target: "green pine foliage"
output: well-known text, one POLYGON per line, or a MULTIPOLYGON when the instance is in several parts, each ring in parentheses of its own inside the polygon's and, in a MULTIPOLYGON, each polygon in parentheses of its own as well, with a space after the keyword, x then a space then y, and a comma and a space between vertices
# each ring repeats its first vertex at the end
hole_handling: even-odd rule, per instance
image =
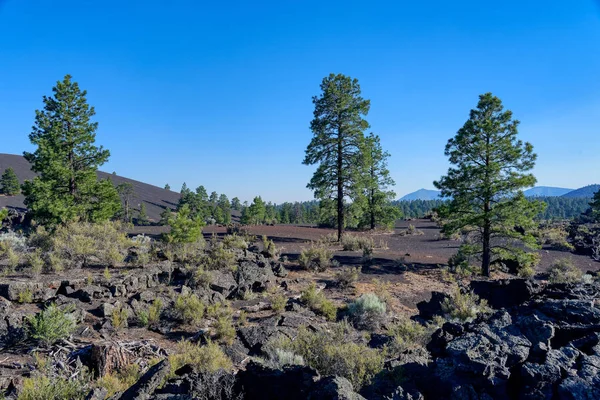
POLYGON ((140 206, 140 209, 138 215, 137 221, 137 225, 144 226, 149 224, 149 222, 147 214, 146 206, 144 202, 142 202, 140 206))
POLYGON ((264 202, 260 196, 256 196, 253 200, 252 204, 244 209, 242 212, 242 218, 241 220, 242 224, 255 225, 261 224, 265 222, 266 218, 266 206, 264 202))
POLYGON ((519 121, 513 120, 511 111, 504 111, 501 101, 490 93, 481 95, 476 109, 472 110, 469 119, 453 138, 448 141, 445 152, 453 166, 448 170, 448 174, 433 184, 442 191, 442 196, 452 199, 439 209, 444 222, 443 229, 445 233, 450 234, 460 231, 469 233, 473 241, 462 249, 467 253, 481 258, 482 273, 489 277, 491 261, 495 258, 518 258, 523 251, 522 244, 530 248, 537 248, 536 238, 531 233, 535 226, 533 218, 543 210, 543 203, 536 201, 529 201, 524 196, 522 190, 535 184, 537 179, 529 172, 535 165, 536 156, 530 143, 524 143, 517 138, 519 121))
POLYGON ((362 98, 360 86, 357 80, 341 74, 331 74, 323 79, 320 87, 322 92, 320 96, 313 97, 314 111, 314 117, 310 126, 314 135, 306 150, 303 165, 319 165, 307 187, 314 191, 315 198, 322 199, 334 199, 336 204, 336 215, 339 241, 342 237, 345 224, 345 210, 344 198, 354 193, 358 179, 360 154, 364 139, 364 131, 369 128, 369 124, 363 117, 368 114, 370 107, 370 101, 362 98))
POLYGON ((197 243, 202 237, 202 228, 204 225, 203 221, 197 218, 191 216, 190 207, 186 203, 175 213, 171 214, 168 221, 171 231, 165 235, 167 243, 197 243))
POLYGON ((600 190, 594 194, 593 201, 589 203, 591 211, 591 215, 594 220, 600 222, 600 190))
POLYGON ((380 139, 377 135, 372 133, 365 138, 361 152, 362 160, 360 175, 360 184, 355 197, 355 202, 361 206, 362 210, 359 226, 374 229, 379 225, 383 225, 390 228, 401 215, 400 209, 392 205, 391 202, 396 195, 389 187, 394 186, 395 182, 391 177, 387 165, 387 160, 390 156, 388 152, 384 151, 381 146, 380 139))
POLYGON ((23 188, 25 203, 37 222, 47 225, 53 225, 78 219, 91 222, 107 220, 113 217, 120 208, 120 201, 117 191, 110 180, 98 180, 96 170, 108 160, 110 153, 101 146, 95 146, 97 122, 92 122, 92 118, 95 114, 94 108, 89 106, 86 99, 86 91, 80 89, 77 83, 72 81, 71 76, 66 75, 63 81, 59 81, 53 89, 53 96, 43 96, 44 109, 37 110, 33 130, 29 136, 31 143, 37 147, 33 153, 25 152, 24 156, 31 164, 33 171, 39 175, 30 181, 25 181, 23 188))
POLYGON ((9 196, 20 194, 21 188, 18 177, 12 168, 8 167, 4 172, 0 178, 0 193, 9 196))
POLYGON ((135 196, 134 188, 132 183, 126 182, 127 183, 122 183, 116 186, 117 193, 118 193, 121 200, 122 207, 121 210, 121 217, 123 221, 128 223, 131 222, 132 217, 131 214, 131 204, 135 196))

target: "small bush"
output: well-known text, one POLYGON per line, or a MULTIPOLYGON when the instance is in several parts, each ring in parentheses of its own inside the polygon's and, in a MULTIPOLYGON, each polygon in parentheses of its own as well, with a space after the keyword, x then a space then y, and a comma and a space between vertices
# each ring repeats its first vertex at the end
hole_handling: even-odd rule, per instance
POLYGON ((384 320, 386 316, 386 303, 381 300, 378 296, 372 293, 365 293, 353 302, 348 305, 348 312, 349 316, 354 326, 360 329, 366 329, 373 330, 378 328, 384 320))
POLYGON ((243 236, 238 236, 238 235, 234 233, 234 234, 224 236, 222 241, 225 248, 230 249, 235 249, 246 250, 248 247, 248 243, 243 236))
POLYGON ((160 321, 160 317, 163 305, 161 300, 157 298, 156 298, 150 306, 148 312, 148 325, 150 326, 154 326, 160 321))
POLYGON ((447 297, 442 304, 442 309, 447 316, 448 319, 465 322, 474 320, 479 314, 491 312, 490 309, 487 305, 487 300, 480 300, 478 296, 474 293, 461 291, 460 288, 456 288, 448 299, 447 297))
POLYGON ((273 241, 274 240, 269 240, 266 235, 263 235, 262 239, 263 245, 263 253, 266 257, 275 259, 279 258, 280 252, 280 251, 276 246, 273 241))
POLYGON ((580 282, 583 275, 582 271, 577 268, 569 259, 564 258, 555 261, 550 267, 548 271, 548 280, 552 283, 571 283, 580 282))
POLYGON ((124 328, 128 326, 128 310, 124 307, 119 305, 112 310, 111 317, 111 321, 113 328, 118 329, 124 328))
POLYGON ((246 326, 248 322, 247 318, 247 313, 245 310, 241 310, 239 314, 238 321, 237 320, 238 326, 246 326))
POLYGON ((120 392, 123 392, 137 382, 141 375, 140 369, 138 364, 133 363, 126 367, 122 371, 112 372, 103 376, 96 381, 95 386, 107 389, 107 398, 111 397, 120 392))
POLYGON ((168 357, 171 365, 171 371, 173 372, 185 365, 190 365, 199 371, 213 373, 221 369, 229 371, 232 367, 232 363, 228 356, 224 353, 218 344, 209 341, 206 345, 200 346, 187 341, 182 341, 177 344, 176 352, 168 357))
POLYGON ((370 237, 366 236, 362 236, 352 235, 347 234, 342 237, 341 243, 344 251, 355 251, 366 250, 371 253, 375 247, 374 240, 370 237))
POLYGON ((42 375, 36 375, 24 379, 22 387, 18 395, 17 400, 62 400, 66 399, 73 400, 83 400, 89 390, 84 380, 75 378, 59 376, 49 377, 42 375))
POLYGON ((68 337, 76 328, 77 324, 73 315, 74 307, 61 309, 54 304, 50 304, 47 308, 36 315, 28 318, 30 336, 45 346, 49 346, 61 339, 68 337))
POLYGON ((261 360, 263 364, 271 368, 276 369, 282 369, 286 366, 300 365, 304 365, 304 359, 300 356, 290 351, 279 349, 273 349, 272 351, 268 351, 266 357, 261 360))
POLYGON ((410 224, 409 224, 408 228, 405 230, 399 232, 399 235, 402 236, 417 236, 424 235, 424 232, 416 228, 414 225, 410 224))
POLYGON ((332 321, 336 319, 337 315, 337 308, 332 301, 328 300, 325 295, 322 291, 317 291, 315 283, 311 283, 309 287, 302 292, 301 295, 300 300, 306 305, 314 312, 321 315, 325 316, 326 319, 332 321))
POLYGON ((348 267, 336 273, 335 278, 336 286, 342 289, 346 289, 354 285, 358 280, 359 276, 361 272, 361 267, 348 267))
POLYGON ((299 263, 301 267, 307 270, 315 272, 319 272, 327 270, 331 265, 333 254, 334 253, 325 247, 315 244, 313 244, 308 248, 303 249, 299 257, 299 263))
POLYGON ((220 315, 217 319, 213 326, 215 330, 215 338, 221 343, 229 345, 233 343, 236 335, 236 331, 232 320, 231 315, 220 315))
POLYGON ((105 267, 104 271, 103 272, 103 276, 106 281, 110 281, 110 280, 112 276, 108 267, 105 267))
POLYGON ((60 259, 63 266, 74 267, 87 266, 93 261, 100 264, 115 266, 124 261, 128 249, 132 242, 127 238, 124 226, 120 223, 116 222, 92 223, 74 222, 63 226, 59 226, 50 238, 51 251, 56 258, 60 259))
POLYGON ((280 314, 285 310, 285 308, 288 299, 282 294, 276 294, 272 296, 270 300, 271 304, 271 308, 275 313, 280 314))
POLYGON ((149 312, 145 310, 139 310, 137 313, 137 322, 139 326, 146 327, 149 325, 149 312))
POLYGON ((0 248, 10 248, 16 252, 22 253, 22 252, 26 251, 27 247, 27 241, 26 237, 18 234, 14 232, 10 231, 11 232, 0 233, 0 248))
POLYGON ((388 335, 392 336, 393 340, 390 346, 390 351, 392 354, 396 354, 415 349, 425 348, 431 339, 431 335, 443 324, 443 321, 437 320, 425 325, 404 317, 392 325, 388 330, 388 335))
POLYGON ((209 288, 213 280, 212 272, 206 270, 201 266, 194 271, 191 284, 192 287, 199 287, 207 289, 209 288))
POLYGON ((19 290, 18 296, 18 300, 16 300, 20 303, 32 303, 33 301, 33 294, 31 290, 32 289, 27 288, 20 291, 19 290))
POLYGON ((574 251, 575 247, 568 240, 569 234, 563 226, 547 226, 541 228, 537 235, 542 245, 546 245, 556 250, 563 251, 574 251))
POLYGON ((195 324, 201 321, 204 315, 205 309, 203 302, 199 299, 197 295, 193 294, 182 294, 177 297, 175 302, 174 309, 178 316, 181 321, 187 324, 195 324))
POLYGON ((357 392, 364 385, 370 382, 373 377, 383 369, 384 359, 383 353, 362 344, 358 344, 348 340, 345 334, 345 326, 341 324, 337 324, 329 331, 323 330, 315 332, 310 331, 304 327, 300 328, 295 339, 281 338, 277 341, 269 344, 270 348, 283 350, 301 357, 306 364, 318 370, 322 376, 332 375, 341 376, 349 380, 357 392))
POLYGON ((40 249, 36 249, 35 251, 27 254, 26 256, 27 264, 31 269, 32 273, 36 275, 40 274, 43 270, 45 263, 42 257, 42 253, 40 249))
POLYGON ((235 254, 225 247, 223 243, 217 241, 215 237, 212 241, 206 255, 202 258, 201 265, 206 271, 217 270, 235 270, 237 267, 235 254))

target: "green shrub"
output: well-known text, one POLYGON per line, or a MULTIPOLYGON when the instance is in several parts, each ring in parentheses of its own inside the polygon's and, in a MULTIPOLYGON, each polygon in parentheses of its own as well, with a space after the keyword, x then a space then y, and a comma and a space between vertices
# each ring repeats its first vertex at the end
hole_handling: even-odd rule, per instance
POLYGON ((111 321, 113 328, 118 329, 124 328, 128 326, 128 313, 126 308, 120 305, 113 309, 111 316, 111 321))
POLYGON ((33 301, 33 294, 31 290, 32 289, 26 288, 18 292, 18 300, 16 300, 20 303, 32 303, 33 301))
POLYGON ((272 296, 270 300, 271 304, 271 308, 275 313, 280 314, 285 310, 285 308, 288 299, 282 294, 276 294, 272 296))
POLYGON ((325 316, 326 319, 332 321, 336 319, 337 315, 337 308, 334 303, 327 299, 325 295, 322 291, 317 291, 315 283, 311 283, 308 288, 302 291, 301 295, 300 300, 306 305, 314 312, 321 315, 325 316))
POLYGON ((234 234, 224 236, 223 239, 223 244, 225 248, 230 249, 235 249, 246 250, 248 247, 248 243, 245 239, 245 238, 234 233, 234 234))
POLYGON ((140 326, 145 327, 149 326, 149 312, 145 310, 139 310, 137 313, 137 321, 139 325, 140 326))
POLYGON ((50 378, 44 375, 38 374, 24 379, 22 387, 18 395, 17 400, 80 400, 84 399, 89 390, 84 380, 70 377, 56 376, 50 378))
POLYGON ((75 318, 72 313, 75 307, 69 307, 62 309, 52 303, 47 308, 36 315, 28 318, 30 336, 45 346, 50 346, 59 340, 67 337, 75 330, 77 325, 75 318))
POLYGON ((263 252, 267 257, 276 259, 279 258, 280 253, 280 249, 278 249, 273 241, 274 240, 269 240, 267 236, 263 235, 262 239, 263 245, 263 252))
POLYGON ((304 359, 300 356, 290 351, 279 349, 274 349, 267 352, 267 356, 260 360, 263 364, 271 368, 276 369, 282 369, 286 366, 300 365, 304 365, 304 359))
POLYGON ((120 392, 123 392, 137 382, 141 376, 141 372, 138 364, 132 363, 123 369, 116 372, 112 372, 104 375, 95 382, 95 386, 107 389, 107 398, 111 397, 120 392))
POLYGON ((359 276, 361 272, 361 267, 347 267, 336 273, 335 278, 336 286, 342 289, 346 289, 354 285, 358 280, 359 276))
POLYGON ((582 281, 583 272, 576 267, 571 260, 564 258, 555 261, 550 267, 548 271, 548 280, 552 283, 573 283, 582 281))
POLYGON ((389 351, 392 355, 415 349, 425 348, 431 339, 431 335, 444 323, 443 319, 436 319, 427 325, 423 325, 406 317, 404 317, 390 326, 388 330, 388 335, 392 336, 393 338, 389 351))
POLYGON ((45 263, 42 257, 42 253, 40 249, 36 249, 36 250, 26 255, 27 263, 33 273, 36 275, 40 274, 43 270, 45 263))
POLYGON ((479 314, 491 312, 485 299, 481 300, 476 294, 469 292, 463 292, 457 287, 452 293, 449 298, 446 298, 442 304, 442 308, 448 319, 457 320, 464 322, 474 320, 479 314))
POLYGON ((302 268, 315 272, 319 272, 327 270, 331 265, 333 254, 333 252, 323 246, 317 244, 313 244, 308 248, 302 249, 301 253, 299 257, 299 263, 302 268))
POLYGON ((156 297, 152 303, 149 308, 148 313, 148 325, 151 326, 155 326, 160 320, 161 313, 163 305, 161 300, 157 298, 156 297))
POLYGON ((199 299, 197 295, 191 293, 189 294, 182 294, 178 296, 175 302, 174 309, 180 320, 187 324, 195 324, 201 321, 204 315, 205 307, 202 301, 199 299))
POLYGON ((201 265, 194 271, 191 284, 192 287, 201 287, 207 289, 209 288, 213 280, 212 272, 205 270, 201 265))
POLYGON ((344 251, 353 251, 366 250, 371 253, 375 247, 374 241, 371 237, 365 236, 360 236, 347 234, 342 237, 341 243, 344 251))
POLYGON ((306 364, 318 370, 322 376, 334 375, 344 377, 349 380, 357 392, 363 386, 371 381, 373 377, 383 369, 384 359, 384 354, 363 344, 358 344, 348 340, 345 334, 346 327, 342 324, 335 324, 331 330, 322 330, 314 332, 302 327, 298 330, 298 334, 294 340, 283 337, 269 344, 270 348, 283 350, 302 358, 306 364))
POLYGON ((50 238, 50 250, 63 266, 71 267, 88 266, 92 261, 104 265, 115 266, 123 262, 131 243, 126 234, 124 225, 118 222, 91 223, 79 222, 75 222, 62 226, 58 226, 54 233, 50 238))
POLYGON ((410 224, 409 224, 408 228, 405 230, 399 232, 399 235, 404 236, 417 236, 424 235, 424 232, 416 228, 414 225, 410 224))
POLYGON ((386 303, 373 293, 365 293, 353 302, 349 304, 348 309, 349 317, 355 327, 362 329, 366 329, 373 330, 378 328, 384 320, 386 316, 386 303))
POLYGON ((182 341, 177 344, 176 352, 168 357, 171 365, 171 371, 173 372, 185 365, 190 365, 199 371, 212 373, 221 369, 226 370, 231 370, 232 363, 228 356, 224 353, 218 344, 209 341, 206 345, 200 346, 187 341, 182 341))
POLYGON ((236 257, 234 253, 227 249, 223 243, 217 241, 215 237, 212 241, 206 255, 202 258, 201 265, 206 271, 217 270, 236 270, 237 267, 236 262, 236 257))
POLYGON ((556 250, 563 251, 574 251, 575 247, 568 241, 569 234, 563 226, 548 226, 540 228, 537 235, 542 245, 546 245, 556 250))
POLYGON ((215 330, 215 338, 221 343, 229 345, 233 343, 236 335, 236 331, 232 320, 231 315, 220 315, 217 319, 213 325, 213 327, 215 330))

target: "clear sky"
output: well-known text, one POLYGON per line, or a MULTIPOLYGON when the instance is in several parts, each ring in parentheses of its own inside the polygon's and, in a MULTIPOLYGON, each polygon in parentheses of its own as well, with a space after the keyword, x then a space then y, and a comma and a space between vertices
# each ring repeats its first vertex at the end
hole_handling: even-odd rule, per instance
POLYGON ((539 185, 575 188, 600 181, 600 4, 593 0, 426 1, 228 1, 0 0, 0 152, 18 154, 31 149, 28 138, 35 112, 56 81, 68 73, 88 92, 88 101, 96 108, 99 125, 97 142, 111 150, 111 160, 101 169, 161 186, 168 182, 177 191, 183 182, 250 201, 254 194, 275 202, 312 199, 312 193, 305 187, 315 169, 301 164, 311 134, 312 96, 319 94, 320 80, 331 72, 347 74, 360 80, 364 97, 372 101, 367 119, 391 155, 390 166, 398 197, 423 187, 428 189, 448 168, 443 146, 464 122, 480 94, 491 90, 521 122, 521 138, 532 142, 539 158, 535 171, 539 185))

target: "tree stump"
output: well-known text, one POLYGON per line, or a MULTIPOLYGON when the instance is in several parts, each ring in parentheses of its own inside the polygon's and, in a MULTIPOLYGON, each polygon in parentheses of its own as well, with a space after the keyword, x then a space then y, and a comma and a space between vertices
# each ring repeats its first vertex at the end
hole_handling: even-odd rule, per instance
POLYGON ((101 377, 112 372, 121 370, 130 364, 130 357, 126 350, 115 342, 106 341, 98 343, 92 345, 91 352, 91 368, 97 378, 101 377))

